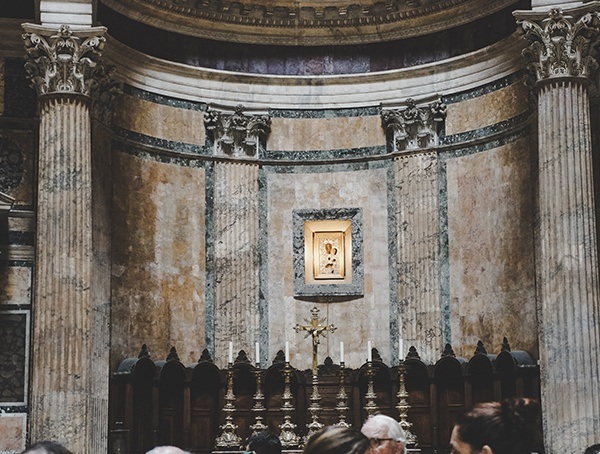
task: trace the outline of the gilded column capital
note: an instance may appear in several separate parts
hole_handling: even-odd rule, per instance
[[[101,54],[105,44],[106,27],[97,27],[73,30],[65,24],[58,29],[32,24],[23,24],[24,32],[23,37],[26,50],[26,60],[25,67],[32,87],[37,91],[38,95],[44,95],[54,93],[67,93],[91,96],[98,84],[98,78],[105,75],[104,66],[100,63]]]
[[[600,31],[600,2],[592,2],[588,5],[566,11],[559,8],[553,8],[549,11],[544,13],[525,11],[518,11],[514,13],[521,31],[530,44],[523,50],[523,54],[529,63],[528,67],[537,82],[567,77],[589,78],[591,74],[598,66],[596,59],[596,48]]]

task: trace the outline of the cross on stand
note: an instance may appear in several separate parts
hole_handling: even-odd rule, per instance
[[[307,321],[308,325],[301,325],[297,324],[293,329],[297,332],[306,331],[305,339],[309,334],[312,338],[312,394],[310,398],[310,405],[308,409],[311,415],[312,421],[307,424],[307,433],[303,440],[306,443],[312,434],[323,428],[324,425],[318,420],[321,409],[320,402],[321,399],[318,390],[318,366],[317,351],[320,340],[320,336],[327,337],[328,332],[334,332],[337,328],[332,324],[328,325],[324,325],[325,319],[319,320],[319,309],[315,306],[311,311],[311,319]]]
[[[297,332],[306,331],[305,338],[312,335],[312,342],[313,346],[312,353],[312,367],[313,375],[316,375],[318,366],[317,352],[320,341],[319,336],[327,337],[327,332],[334,332],[337,328],[332,324],[326,325],[322,325],[326,320],[325,318],[320,320],[318,315],[320,311],[317,307],[311,308],[311,319],[305,321],[311,324],[305,325],[296,324],[293,329]]]

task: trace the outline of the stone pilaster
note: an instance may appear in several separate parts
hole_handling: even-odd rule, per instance
[[[414,345],[422,358],[431,362],[435,361],[442,347],[442,339],[439,282],[439,233],[437,153],[430,152],[402,156],[395,159],[396,215],[397,225],[398,289],[400,336],[404,339],[405,351],[399,353],[403,359],[406,355],[409,347]]]
[[[93,325],[94,309],[93,302],[92,195],[90,98],[97,83],[97,75],[103,73],[100,57],[105,40],[103,27],[74,32],[64,26],[58,30],[24,23],[27,57],[26,67],[32,85],[38,92],[40,121],[38,175],[36,274],[33,306],[32,357],[32,377],[30,407],[30,440],[52,439],[64,443],[72,452],[83,453],[106,452],[108,413],[106,395],[108,372],[108,362],[104,374],[98,374],[98,364],[93,365],[93,346],[101,340],[95,339]]]
[[[216,292],[215,311],[215,330],[217,337],[215,341],[215,357],[220,359],[219,364],[224,366],[226,361],[227,347],[229,340],[233,340],[236,353],[240,348],[251,352],[259,332],[259,315],[258,311],[259,293],[259,254],[258,243],[259,237],[258,186],[259,168],[257,164],[233,163],[222,162],[215,165],[214,217],[215,231]]]
[[[600,425],[600,365],[598,265],[593,187],[588,87],[590,73],[596,66],[591,50],[599,32],[599,2],[591,2],[588,6],[564,12],[554,8],[547,14],[520,12],[514,13],[531,45],[523,53],[528,58],[535,80],[538,104],[539,178],[538,302],[544,441],[547,453],[583,452],[586,447],[597,442],[597,432]]]

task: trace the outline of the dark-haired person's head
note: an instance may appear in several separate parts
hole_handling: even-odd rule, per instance
[[[68,449],[59,443],[51,441],[42,441],[32,445],[21,453],[24,454],[72,454]]]
[[[328,426],[313,434],[308,441],[304,448],[303,454],[366,454],[370,449],[370,443],[368,438],[356,429],[336,426]]]
[[[533,399],[519,398],[496,402],[491,402],[479,404],[457,418],[451,437],[451,453],[458,454],[472,454],[476,453],[489,454],[531,454],[539,411],[539,404]]]
[[[591,446],[590,446],[586,449],[584,454],[600,454],[600,444],[595,444]]]
[[[247,447],[248,451],[252,451],[257,454],[281,454],[282,450],[282,445],[278,436],[268,431],[262,431],[253,434],[248,438]]]

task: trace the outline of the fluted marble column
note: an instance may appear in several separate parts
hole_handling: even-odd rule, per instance
[[[583,452],[587,446],[598,442],[598,429],[600,425],[600,364],[598,262],[594,206],[588,88],[590,71],[595,66],[589,51],[599,32],[599,2],[593,2],[584,7],[563,12],[556,8],[545,14],[521,12],[514,13],[531,45],[524,51],[535,78],[538,101],[539,180],[539,206],[538,301],[544,441],[547,453]]]
[[[108,372],[103,376],[92,375],[93,346],[92,325],[93,310],[92,261],[92,207],[90,98],[102,68],[99,62],[106,30],[102,27],[75,32],[66,27],[55,29],[24,23],[27,57],[26,68],[32,84],[38,93],[40,122],[38,174],[36,273],[33,307],[33,327],[32,376],[30,404],[30,437],[32,442],[47,439],[57,440],[76,453],[106,453],[108,411],[106,396],[97,396],[98,383],[107,380]]]

